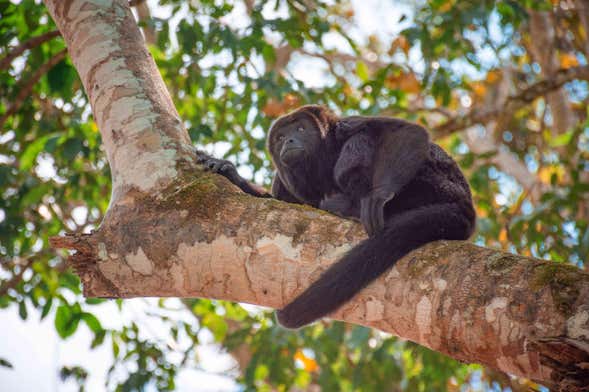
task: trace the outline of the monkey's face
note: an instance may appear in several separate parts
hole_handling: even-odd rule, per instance
[[[270,132],[269,139],[269,150],[276,164],[280,164],[286,167],[293,167],[305,164],[308,159],[313,159],[319,151],[322,141],[318,127],[312,119],[305,116],[300,116],[286,123],[273,126]]]

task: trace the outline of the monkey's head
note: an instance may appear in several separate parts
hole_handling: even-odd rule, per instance
[[[333,130],[338,118],[327,108],[317,105],[307,105],[277,119],[270,128],[267,145],[279,178],[290,193],[300,200],[308,204],[317,206],[325,194],[331,191],[335,185],[333,179],[333,167],[338,155],[334,148],[335,139]]]
[[[267,141],[267,146],[275,165],[279,171],[284,168],[293,168],[306,165],[323,157],[326,153],[325,148],[328,143],[327,138],[337,119],[334,113],[322,106],[316,105],[307,105],[277,119],[271,126]]]

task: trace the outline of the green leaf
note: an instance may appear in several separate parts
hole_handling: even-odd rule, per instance
[[[101,332],[96,333],[94,338],[91,343],[91,349],[103,344],[106,334],[106,331],[104,330],[99,331]]]
[[[69,139],[64,143],[63,148],[63,158],[67,160],[73,160],[76,156],[82,149],[83,148],[83,144],[81,140],[77,138],[73,138],[75,139]]]
[[[55,320],[55,327],[58,333],[62,339],[65,339],[73,334],[76,330],[78,326],[80,318],[80,314],[78,313],[72,312],[72,308],[66,305],[62,305],[57,308]]]
[[[551,148],[556,148],[568,145],[571,141],[574,134],[573,130],[562,134],[558,135],[555,137],[551,137],[547,140]]]
[[[73,88],[73,84],[77,76],[77,72],[66,60],[62,60],[47,72],[47,77],[49,88],[52,93],[57,94],[63,99],[68,101],[72,98],[74,89]]]
[[[9,368],[13,368],[13,365],[7,360],[3,358],[0,358],[0,366]]]
[[[85,312],[81,314],[81,318],[92,331],[96,334],[100,333],[103,329],[101,324],[97,318],[92,314],[87,312]]]
[[[96,305],[101,304],[105,302],[105,299],[99,298],[86,298],[86,304],[91,305]]]
[[[356,66],[356,74],[363,82],[367,82],[369,78],[369,71],[367,65],[362,61],[357,61]]]
[[[18,306],[19,308],[18,313],[19,311],[19,315],[22,320],[26,320],[28,315],[28,314],[25,301],[24,300],[18,303],[20,304]]]
[[[24,171],[28,171],[32,168],[34,164],[38,154],[42,151],[49,136],[44,136],[37,139],[33,142],[27,145],[24,151],[19,160],[20,164],[20,169]]]
[[[214,336],[216,341],[222,341],[226,335],[228,327],[227,324],[223,318],[215,313],[207,313],[202,319],[202,324],[211,331]]]
[[[41,320],[43,320],[48,314],[51,309],[52,305],[53,299],[54,298],[50,297],[46,300],[46,302],[42,309],[41,316]]]
[[[114,337],[112,339],[112,347],[113,357],[117,359],[120,351],[119,345],[116,341]]]

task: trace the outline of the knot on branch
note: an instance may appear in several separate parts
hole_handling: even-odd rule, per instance
[[[551,379],[557,387],[557,391],[578,392],[589,392],[589,344],[573,339],[562,337],[555,337],[553,338],[543,338],[531,341],[527,345],[528,350],[538,352],[541,364],[547,366],[552,370]]]
[[[87,274],[95,270],[95,266],[97,262],[96,247],[92,234],[76,233],[68,233],[63,236],[50,237],[49,241],[51,246],[56,249],[68,249],[76,251],[74,252],[66,260],[67,265],[72,267],[76,273],[82,276]]]

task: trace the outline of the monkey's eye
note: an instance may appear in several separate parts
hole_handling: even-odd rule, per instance
[[[284,140],[285,136],[284,135],[280,135],[279,137],[278,135],[278,141],[280,141],[280,142]]]
[[[302,127],[299,127],[297,130],[300,132],[304,132],[306,130]]]

